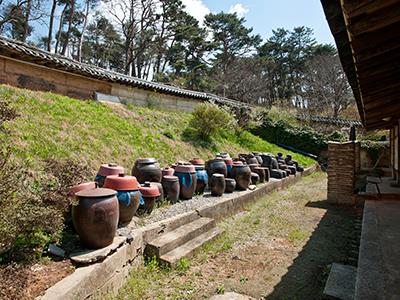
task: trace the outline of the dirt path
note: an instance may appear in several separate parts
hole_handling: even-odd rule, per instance
[[[244,212],[217,225],[226,230],[224,234],[216,240],[206,245],[191,260],[182,260],[177,270],[165,270],[153,262],[134,271],[129,280],[118,296],[119,299],[206,299],[214,294],[232,291],[249,295],[256,298],[275,299],[320,299],[329,270],[329,265],[333,262],[346,262],[348,255],[350,241],[353,235],[353,211],[330,207],[326,203],[326,174],[318,173],[303,179],[297,184],[285,190],[268,195]]]

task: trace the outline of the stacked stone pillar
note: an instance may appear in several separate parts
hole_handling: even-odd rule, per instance
[[[334,204],[347,206],[354,205],[356,198],[354,192],[356,176],[358,174],[360,167],[360,142],[350,141],[341,143],[337,142],[328,142],[328,202]]]

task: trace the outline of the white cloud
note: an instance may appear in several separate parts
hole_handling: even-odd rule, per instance
[[[200,26],[204,25],[203,24],[205,15],[209,14],[210,12],[209,8],[201,1],[203,0],[182,0],[182,1],[185,6],[185,11],[191,15],[199,21]]]
[[[249,12],[249,9],[245,8],[242,3],[238,3],[236,4],[231,6],[229,10],[229,13],[238,13],[236,14],[240,17],[245,17],[243,16]]]

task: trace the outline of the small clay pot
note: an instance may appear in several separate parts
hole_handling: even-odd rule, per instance
[[[116,196],[116,191],[110,189],[100,188],[88,189],[79,191],[75,194],[79,201],[78,205],[74,205],[72,208],[72,215],[73,223],[82,243],[89,248],[96,249],[106,247],[112,243],[117,229],[119,218],[119,207],[118,200]]]
[[[260,164],[256,163],[257,164],[252,163],[254,164],[248,164],[248,165],[250,168],[253,173],[255,169],[255,168],[260,167]]]
[[[304,170],[304,168],[303,167],[299,165],[297,168],[297,172],[303,172]]]
[[[173,176],[174,170],[174,168],[171,168],[168,167],[164,168],[161,170],[162,176]]]
[[[260,165],[264,164],[263,163],[263,160],[261,156],[261,153],[255,152],[253,152],[254,157],[255,157]]]
[[[183,200],[188,200],[192,198],[197,184],[197,179],[195,167],[192,165],[177,165],[175,169],[174,177],[175,176],[179,177],[180,189],[180,196],[179,198]]]
[[[176,203],[178,201],[179,197],[180,190],[179,179],[177,176],[163,176],[162,180],[162,184],[166,198],[172,203]]]
[[[151,183],[149,182],[145,182],[140,188],[140,192],[144,202],[143,208],[144,212],[148,213],[149,215],[153,210],[155,205],[156,199],[160,196],[160,192],[157,186],[151,185]]]
[[[225,193],[232,193],[235,189],[236,185],[236,181],[234,179],[230,178],[225,178]]]
[[[254,173],[258,174],[259,176],[259,181],[260,183],[264,183],[265,181],[266,176],[265,172],[265,168],[261,167],[257,167],[255,168],[254,169]]]
[[[164,192],[162,184],[159,182],[151,182],[152,187],[153,186],[156,186],[158,189],[160,193],[160,195],[156,200],[156,202],[160,202],[164,200]]]
[[[225,190],[225,178],[223,174],[220,174],[216,173],[214,174],[213,174],[210,180],[210,185],[211,195],[216,196],[222,196]]]
[[[139,158],[141,159],[137,159],[132,170],[132,175],[135,176],[140,183],[143,183],[147,181],[154,182],[161,182],[162,174],[161,170],[160,165],[156,159],[152,158]]]
[[[125,176],[124,174],[115,175],[107,176],[103,187],[107,188],[112,189],[118,192],[117,196],[119,203],[119,223],[126,223],[130,222],[132,218],[135,214],[139,206],[140,201],[139,184],[135,176]]]
[[[197,181],[195,193],[196,195],[200,195],[204,193],[205,188],[207,187],[208,181],[208,175],[205,169],[204,170],[204,165],[195,165],[195,166]]]
[[[106,164],[103,164],[101,165],[95,178],[95,182],[97,182],[98,186],[99,187],[103,187],[104,183],[106,177],[112,175],[116,175],[125,173],[125,171],[123,167],[118,165],[114,163],[110,163]]]
[[[251,182],[254,186],[255,185],[259,182],[260,178],[258,174],[253,172],[251,174]]]
[[[296,167],[293,165],[289,166],[288,165],[288,170],[292,171],[291,172],[291,175],[296,175]]]
[[[277,169],[273,169],[270,171],[270,175],[272,178],[281,179],[285,177],[286,177],[286,172],[282,170]]]
[[[251,171],[250,167],[246,165],[234,164],[233,167],[232,172],[232,176],[234,180],[235,178],[236,184],[236,189],[241,190],[246,190],[250,184],[251,180]]]

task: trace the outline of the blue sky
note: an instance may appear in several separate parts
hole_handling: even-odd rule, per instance
[[[253,27],[255,33],[260,34],[264,39],[270,37],[273,29],[280,27],[291,29],[297,26],[306,26],[313,29],[316,40],[320,43],[334,43],[333,39],[324,15],[321,4],[319,0],[225,0],[182,0],[187,7],[188,12],[195,16],[200,21],[208,12],[217,13],[221,11],[229,12],[235,11],[246,18],[248,26]]]

